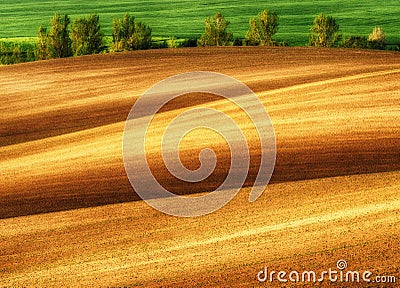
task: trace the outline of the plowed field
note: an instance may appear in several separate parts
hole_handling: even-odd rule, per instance
[[[395,275],[400,283],[399,225],[400,220],[400,54],[387,52],[298,48],[206,48],[153,50],[37,62],[0,68],[0,252],[0,286],[7,286],[168,286],[258,286],[257,273],[266,266],[275,271],[335,269],[338,259],[345,259],[352,270],[370,270],[375,275]],[[222,209],[207,216],[184,219],[165,215],[142,203],[129,184],[122,160],[122,137],[126,118],[136,99],[150,87],[166,77],[189,71],[213,71],[229,75],[248,85],[258,96],[268,112],[276,133],[277,156],[274,174],[264,194],[254,203],[247,202],[249,190],[258,168],[260,152],[257,139],[241,110],[212,95],[187,95],[167,104],[157,116],[149,133],[151,168],[160,183],[181,194],[199,193],[211,190],[220,184],[226,175],[225,165],[229,156],[223,140],[210,137],[200,138],[195,133],[182,142],[182,162],[193,170],[198,166],[197,154],[205,146],[213,146],[221,162],[209,180],[197,185],[182,185],[166,172],[160,157],[158,138],[167,122],[186,109],[197,107],[216,108],[240,122],[250,147],[251,165],[245,186],[235,199]]]

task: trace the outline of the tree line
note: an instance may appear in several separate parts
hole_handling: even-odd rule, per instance
[[[104,39],[104,34],[101,30],[98,15],[92,14],[87,17],[78,18],[72,24],[70,29],[69,26],[71,21],[68,15],[61,16],[58,12],[51,20],[51,26],[49,32],[46,27],[40,26],[38,34],[38,42],[36,46],[35,53],[36,59],[42,60],[56,58],[61,58],[94,54],[99,54],[107,49]],[[151,28],[143,22],[137,22],[134,17],[126,13],[121,19],[113,19],[113,30],[112,34],[113,38],[110,50],[115,51],[146,49],[151,48],[152,42]]]
[[[179,43],[172,37],[167,41],[157,43],[152,40],[152,29],[146,23],[136,21],[134,17],[126,12],[121,19],[117,18],[112,21],[112,44],[106,45],[105,36],[101,29],[98,15],[94,14],[76,19],[72,23],[69,16],[57,13],[50,19],[50,28],[41,25],[38,30],[38,40],[36,44],[0,42],[0,64],[12,64],[22,62],[95,54],[106,52],[128,51],[155,48],[209,46],[288,46],[288,43],[274,40],[274,36],[279,30],[279,18],[276,12],[267,10],[259,11],[257,16],[249,19],[249,26],[244,39],[234,38],[229,29],[230,22],[219,12],[205,20],[205,30],[199,39],[189,39]],[[381,28],[375,27],[369,36],[354,35],[343,39],[339,31],[339,26],[335,19],[331,16],[321,13],[314,20],[309,32],[309,41],[306,45],[318,47],[337,47],[367,49],[386,49],[386,37]],[[395,50],[400,50],[399,44]]]
[[[243,40],[237,38],[233,41],[233,34],[227,31],[230,23],[221,13],[217,13],[213,16],[205,19],[205,32],[198,41],[198,46],[218,46],[235,45],[239,46],[243,45],[248,46],[287,46],[287,42],[277,42],[272,37],[277,33],[279,26],[279,18],[276,12],[264,10],[258,13],[257,17],[251,18],[249,22],[249,28]],[[333,17],[322,13],[314,19],[313,24],[310,28],[308,46],[321,47],[340,47],[344,48],[375,49],[386,49],[386,36],[380,27],[375,27],[369,36],[350,36],[344,39],[339,32],[339,25]]]
[[[152,30],[146,23],[135,21],[135,18],[127,13],[120,19],[117,18],[113,20],[112,42],[111,45],[106,45],[105,36],[101,29],[98,15],[94,14],[76,19],[72,22],[68,15],[61,15],[57,13],[50,19],[50,28],[41,25],[38,30],[38,40],[36,44],[22,43],[14,43],[0,42],[0,64],[12,64],[37,60],[42,60],[103,53],[104,52],[110,52],[125,51],[154,48],[158,48],[152,41]]]

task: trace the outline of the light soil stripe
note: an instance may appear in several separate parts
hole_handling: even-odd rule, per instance
[[[184,245],[179,245],[168,248],[153,251],[154,254],[173,252],[181,250],[219,243],[225,241],[230,241],[237,238],[248,237],[274,232],[302,227],[314,224],[321,224],[333,221],[354,219],[356,218],[375,215],[380,213],[400,210],[400,200],[395,201],[373,204],[355,209],[350,209],[339,211],[329,214],[320,215],[284,223],[241,231],[227,235],[206,240],[191,242]],[[100,273],[113,271],[151,264],[164,262],[169,259],[163,257],[152,260],[140,261],[135,261],[139,255],[128,256],[104,260],[93,261],[65,266],[60,266],[32,273],[12,276],[14,280],[26,278],[30,274],[32,275],[32,279],[36,278],[40,276],[49,277],[69,271],[75,271],[74,276],[89,276],[95,273]],[[121,265],[124,262],[129,262],[129,264]]]

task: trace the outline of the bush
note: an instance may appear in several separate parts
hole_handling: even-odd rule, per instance
[[[73,22],[71,31],[70,36],[72,43],[72,48],[73,54],[77,56],[84,55],[97,54],[103,51],[105,48],[103,44],[103,39],[104,35],[101,31],[101,28],[99,22],[99,16],[95,14],[90,14],[87,19],[85,17],[77,19]]]
[[[368,37],[368,39],[369,47],[372,49],[377,49],[384,50],[386,47],[386,37],[384,33],[380,27],[374,27],[374,28],[372,32]]]
[[[181,43],[179,47],[197,47],[198,39],[187,39],[185,40]]]
[[[368,48],[368,41],[366,36],[349,36],[342,42],[340,46],[344,48],[349,48],[364,49]]]
[[[177,44],[176,40],[174,36],[172,36],[169,38],[168,45],[167,44],[168,48],[177,48],[178,46],[178,42]]]
[[[34,51],[35,47],[33,44],[25,43],[0,42],[0,64],[6,65],[34,61],[35,59]]]
[[[309,35],[309,45],[317,47],[331,47],[335,45],[339,41],[341,37],[339,33],[339,26],[336,21],[332,16],[325,16],[322,12],[313,20],[313,25],[310,29],[311,33]]]
[[[282,41],[276,41],[274,42],[276,46],[282,47],[286,47],[290,46],[288,42]]]
[[[158,40],[160,41],[156,41],[152,42],[152,44],[151,48],[154,49],[158,49],[169,48],[169,44],[167,40]]]
[[[239,38],[235,38],[234,43],[233,41],[233,46],[243,46],[243,40]]]
[[[233,34],[227,31],[227,29],[230,23],[229,21],[225,20],[224,16],[218,12],[212,17],[210,17],[205,20],[205,31],[198,41],[198,46],[225,46],[230,45],[233,37]]]
[[[271,46],[275,44],[272,38],[274,34],[278,31],[278,17],[276,12],[269,12],[268,10],[264,10],[258,13],[257,18],[250,18],[249,23],[250,27],[246,34],[246,44],[254,46],[258,45],[265,46]]]
[[[135,18],[127,13],[123,16],[122,20],[118,19],[113,19],[113,38],[112,51],[120,51],[127,50],[127,51],[143,49],[148,49],[152,47],[152,29],[143,22],[135,22]]]

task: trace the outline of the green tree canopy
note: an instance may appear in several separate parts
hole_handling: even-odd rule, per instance
[[[48,47],[50,58],[62,58],[72,56],[71,43],[69,36],[69,31],[68,27],[71,21],[68,15],[61,16],[59,13],[55,13],[54,17],[51,20],[51,27],[48,36]]]
[[[332,16],[327,16],[322,13],[313,20],[313,25],[310,29],[311,33],[309,34],[309,38],[310,42],[308,43],[312,46],[321,47],[331,47],[335,45],[339,41],[341,37],[339,33],[339,26],[336,21]]]
[[[233,38],[233,34],[227,31],[227,29],[230,23],[229,21],[225,20],[224,16],[221,13],[217,12],[214,16],[210,17],[205,20],[205,32],[198,41],[198,46],[225,46],[230,44]]]
[[[122,20],[118,19],[113,19],[113,41],[112,50],[116,51],[129,50],[147,49],[151,48],[152,44],[152,30],[149,26],[142,22],[135,22],[135,18],[127,13],[123,16]]]
[[[43,26],[40,26],[38,30],[38,40],[37,44],[35,48],[35,58],[38,60],[45,60],[50,58],[48,39],[48,37],[47,28]]]
[[[99,16],[95,14],[90,14],[87,18],[83,17],[75,20],[72,25],[70,36],[72,43],[72,49],[75,56],[83,55],[96,54],[101,52],[104,48],[103,44],[103,40],[104,34],[102,33],[99,21]]]
[[[62,58],[72,56],[71,41],[69,37],[69,32],[68,27],[70,23],[70,19],[68,15],[61,16],[59,13],[55,13],[50,22],[51,26],[49,32],[45,26],[40,26],[38,32],[38,41],[35,50],[35,55],[36,59],[41,60],[55,58]]]
[[[271,12],[267,10],[264,10],[258,13],[257,18],[251,18],[249,22],[249,29],[246,34],[246,45],[257,45],[268,46],[275,45],[272,38],[274,34],[278,31],[278,17],[276,12]]]

